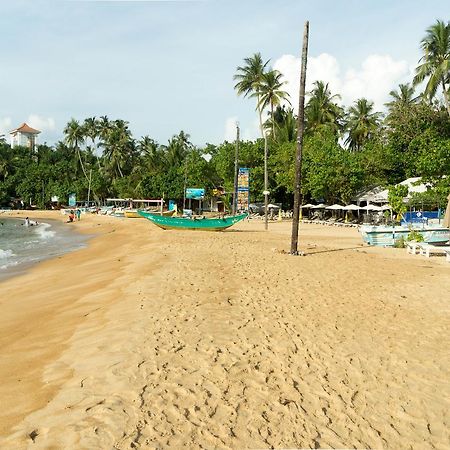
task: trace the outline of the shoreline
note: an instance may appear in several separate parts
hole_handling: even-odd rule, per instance
[[[127,448],[133,446],[307,447],[315,445],[364,447],[446,444],[444,409],[449,407],[450,390],[443,382],[450,374],[447,350],[449,342],[443,331],[450,323],[448,266],[405,255],[403,251],[362,246],[356,230],[301,225],[300,247],[309,253],[306,258],[294,258],[279,252],[288,249],[290,223],[271,224],[269,233],[263,232],[263,223],[244,223],[224,233],[164,232],[144,220],[83,216],[76,228],[96,234],[85,249],[40,263],[25,274],[2,283],[4,296],[0,302],[0,345],[2,354],[0,395],[4,398],[0,434],[4,447],[23,448],[33,443],[41,447]]]
[[[73,252],[83,248],[87,245],[87,241],[92,237],[88,234],[84,233],[79,230],[70,230],[64,227],[64,222],[62,222],[55,216],[48,217],[40,211],[33,215],[27,215],[33,219],[45,220],[39,224],[41,225],[46,223],[50,225],[51,231],[55,232],[57,237],[66,239],[64,243],[65,247],[60,246],[56,252],[56,246],[51,250],[51,254],[45,254],[35,260],[23,262],[18,265],[14,265],[0,271],[0,285],[4,281],[28,272],[34,266],[46,260],[53,259],[64,254]],[[22,220],[25,218],[17,214],[1,214],[0,221],[3,218],[7,220]],[[43,250],[49,251],[51,246]]]

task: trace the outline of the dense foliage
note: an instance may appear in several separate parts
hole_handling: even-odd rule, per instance
[[[398,91],[391,91],[386,115],[375,110],[370,99],[360,98],[346,109],[338,104],[340,97],[322,81],[315,82],[306,105],[306,134],[304,142],[303,195],[306,201],[349,202],[358,190],[373,185],[391,186],[409,177],[421,176],[435,188],[414,201],[441,204],[450,191],[450,111],[448,103],[450,79],[450,23],[438,22],[427,30],[422,46],[424,53],[416,72],[415,83],[427,81],[423,93],[415,92],[417,85],[400,85]],[[53,146],[39,145],[35,151],[22,147],[11,148],[5,141],[0,141],[0,204],[5,205],[17,199],[42,207],[48,205],[52,196],[59,196],[64,204],[70,193],[75,193],[78,199],[86,199],[90,181],[92,199],[100,202],[107,197],[160,198],[182,200],[185,187],[204,187],[208,193],[220,186],[229,194],[233,188],[235,142],[229,142],[197,148],[190,142],[189,135],[181,131],[163,145],[148,136],[137,139],[132,136],[126,121],[103,118],[87,118],[82,122],[72,119],[64,129],[64,139]],[[286,103],[287,95],[282,89],[281,74],[268,68],[259,53],[245,60],[245,65],[238,68],[235,87],[238,94],[256,98],[256,107],[260,120],[262,136],[268,136],[268,168],[270,201],[283,203],[285,208],[291,208],[294,173],[294,157],[296,145],[296,118],[293,111]],[[240,143],[239,166],[251,168],[251,201],[262,200],[264,187],[264,137]],[[269,118],[263,123],[265,112]],[[442,94],[442,103],[436,96]]]

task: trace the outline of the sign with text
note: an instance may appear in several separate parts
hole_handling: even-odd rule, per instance
[[[202,200],[204,197],[205,193],[205,189],[197,188],[187,188],[186,191],[186,197],[187,199],[191,199]]]
[[[72,193],[74,194],[70,194],[68,200],[68,206],[72,207],[76,206],[76,194]]]
[[[237,205],[237,209],[241,211],[247,211],[249,208],[249,168],[239,168],[238,175],[238,182]]]

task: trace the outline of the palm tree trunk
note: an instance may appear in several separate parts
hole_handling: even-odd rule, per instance
[[[77,148],[77,152],[79,159],[82,170],[84,175],[87,180],[89,180],[89,179],[85,170],[83,162],[82,163],[81,153],[78,147]]]
[[[274,106],[272,101],[271,104],[271,113],[272,129],[272,138],[275,139],[275,135],[274,112]]]
[[[301,203],[301,188],[302,181],[301,176],[303,145],[304,121],[305,86],[306,76],[308,44],[309,32],[309,21],[305,21],[304,29],[300,79],[299,102],[298,124],[297,141],[297,145],[295,165],[296,170],[295,175],[293,220],[291,240],[291,248],[290,253],[293,255],[298,255],[298,241],[299,219],[299,215]]]
[[[259,118],[260,129],[262,138],[264,138],[264,134],[262,118],[262,111],[260,105],[260,95],[258,90],[257,97],[257,102],[258,102],[257,106]]]
[[[450,118],[450,104],[448,92],[446,88],[445,82],[443,80],[442,83],[444,99],[446,106],[447,111]]]

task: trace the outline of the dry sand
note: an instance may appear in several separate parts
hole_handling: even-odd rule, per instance
[[[120,219],[92,216],[70,226],[96,235],[87,248],[38,265],[27,273],[1,283],[0,316],[0,400],[0,447],[44,449],[213,448],[270,448],[327,447],[444,449],[450,447],[450,266],[441,259],[407,255],[404,250],[362,247],[357,230],[311,225],[301,226],[301,246],[309,255],[295,258],[279,252],[289,248],[290,223],[274,223],[267,234],[261,222],[244,222],[224,233],[162,231],[143,219]]]

